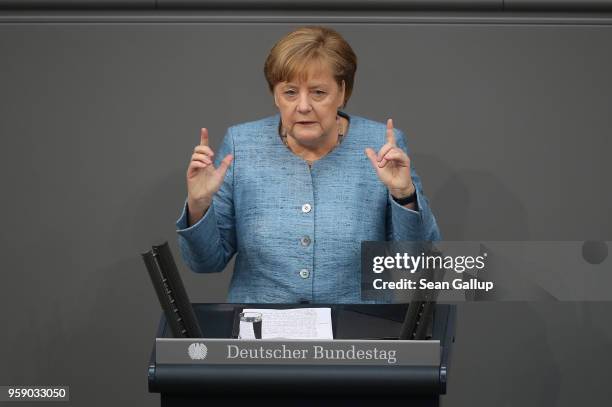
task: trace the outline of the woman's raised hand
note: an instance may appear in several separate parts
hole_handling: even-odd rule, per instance
[[[415,189],[411,176],[410,163],[410,158],[402,149],[398,147],[395,138],[392,119],[388,119],[386,131],[386,142],[377,153],[372,148],[366,148],[365,152],[376,172],[379,178],[387,187],[394,198],[403,198],[412,194]]]
[[[207,128],[201,128],[200,144],[195,147],[187,172],[188,203],[190,215],[190,224],[202,217],[210,205],[214,195],[220,188],[222,184],[226,173],[234,157],[230,154],[223,158],[218,168],[214,168],[214,151],[209,147],[208,132]]]

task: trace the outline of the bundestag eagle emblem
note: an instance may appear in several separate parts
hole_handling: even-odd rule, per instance
[[[194,360],[201,360],[206,358],[207,354],[207,347],[205,344],[201,343],[192,343],[188,348],[188,353],[191,359]]]

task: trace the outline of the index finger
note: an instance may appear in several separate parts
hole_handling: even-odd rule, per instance
[[[203,146],[208,146],[209,144],[208,135],[208,131],[206,128],[202,128],[201,130],[200,139],[200,145]]]
[[[394,145],[396,145],[396,142],[394,134],[393,123],[393,121],[390,117],[387,121],[386,136],[387,143]]]

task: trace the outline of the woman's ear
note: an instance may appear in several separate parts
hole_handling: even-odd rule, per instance
[[[281,108],[279,106],[277,95],[276,88],[276,86],[275,86],[272,91],[274,100],[274,103],[277,108]]]

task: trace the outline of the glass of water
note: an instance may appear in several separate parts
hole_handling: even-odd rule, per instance
[[[262,314],[258,312],[240,312],[240,332],[239,339],[252,339],[254,338],[249,334],[253,333],[255,339],[261,339],[262,335]]]

